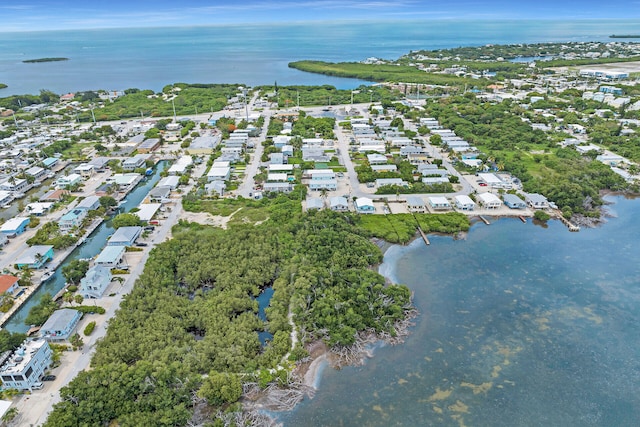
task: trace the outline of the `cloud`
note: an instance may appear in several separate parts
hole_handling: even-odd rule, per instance
[[[34,5],[19,4],[15,5],[0,5],[0,9],[11,10],[19,11],[24,10],[31,10],[36,8],[36,6]]]

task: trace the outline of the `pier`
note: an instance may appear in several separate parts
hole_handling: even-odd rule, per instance
[[[524,223],[525,223],[527,222],[525,217],[523,216],[519,216],[518,218]]]
[[[577,232],[581,231],[579,226],[573,224],[568,220],[559,212],[557,212],[557,216],[560,221],[567,226],[570,232]]]
[[[430,241],[428,239],[426,235],[423,231],[420,226],[418,226],[418,230],[421,235],[421,236],[424,241],[426,245],[430,245]]]
[[[480,215],[479,217],[481,221],[482,220],[486,225],[490,225],[490,222],[484,217]]]

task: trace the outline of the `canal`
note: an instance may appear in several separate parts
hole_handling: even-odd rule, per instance
[[[106,244],[107,239],[114,233],[111,218],[101,224],[86,240],[86,241],[75,249],[58,268],[53,276],[36,291],[31,297],[11,318],[5,325],[4,328],[12,332],[20,332],[24,333],[28,331],[29,325],[24,324],[24,320],[33,306],[37,304],[42,295],[46,293],[54,295],[64,287],[65,280],[61,272],[63,267],[67,265],[71,260],[82,258],[92,258],[99,254]],[[155,167],[153,175],[149,176],[146,180],[140,182],[135,189],[127,195],[125,201],[121,207],[121,211],[126,212],[138,206],[160,179],[160,175],[168,166],[169,161],[160,161]]]

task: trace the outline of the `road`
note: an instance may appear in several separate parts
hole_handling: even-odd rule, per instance
[[[266,140],[269,122],[271,118],[271,114],[267,112],[264,116],[265,121],[260,135],[257,139],[251,159],[245,170],[245,176],[241,184],[237,190],[237,194],[246,198],[250,198],[255,186],[254,176],[258,173],[258,169],[261,164],[261,159],[264,149],[262,141]]]

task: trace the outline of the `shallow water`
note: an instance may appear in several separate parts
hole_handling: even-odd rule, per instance
[[[640,230],[635,221],[640,208],[639,202],[618,197],[612,209],[618,215],[601,228],[571,233],[558,222],[550,222],[548,229],[505,218],[488,226],[481,223],[473,226],[466,240],[457,241],[445,236],[432,236],[429,248],[419,239],[407,247],[391,247],[380,270],[412,288],[420,315],[410,337],[403,345],[383,347],[362,367],[323,371],[317,396],[281,418],[285,425],[332,426],[340,425],[529,426],[537,425],[570,426],[632,426],[640,419],[640,336]]]

